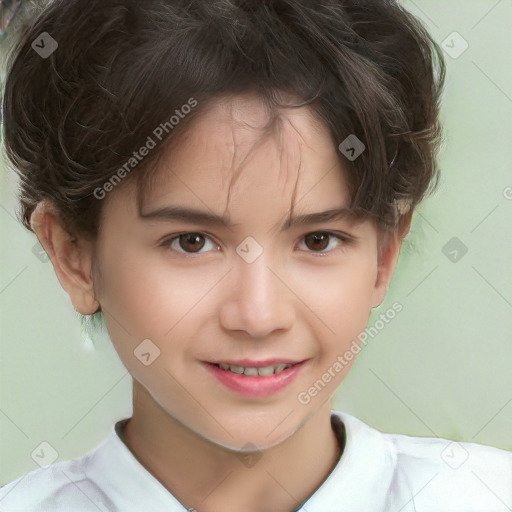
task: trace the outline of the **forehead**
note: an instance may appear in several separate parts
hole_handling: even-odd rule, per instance
[[[246,95],[221,99],[209,105],[160,160],[159,167],[143,201],[152,203],[179,198],[195,203],[200,200],[209,206],[229,197],[233,200],[252,197],[259,193],[261,202],[270,197],[275,201],[289,199],[295,194],[296,199],[302,201],[301,207],[319,200],[326,201],[338,206],[348,201],[346,173],[328,129],[309,107],[287,108],[271,111],[259,97]]]

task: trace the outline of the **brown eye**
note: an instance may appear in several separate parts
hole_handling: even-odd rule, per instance
[[[198,233],[187,233],[181,235],[178,237],[179,241],[179,246],[186,252],[193,252],[201,250],[205,244],[204,240],[204,236]]]
[[[329,239],[333,236],[328,233],[319,232],[317,233],[312,233],[305,236],[305,241],[306,245],[310,250],[317,251],[323,251],[327,248],[329,244]]]
[[[221,247],[215,243],[209,236],[198,232],[188,232],[179,234],[171,238],[166,239],[160,244],[162,247],[183,255],[188,254],[202,254],[210,251],[207,249],[219,251]]]

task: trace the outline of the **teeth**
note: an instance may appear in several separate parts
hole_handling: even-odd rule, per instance
[[[258,375],[263,376],[268,376],[274,374],[274,367],[270,366],[266,366],[268,367],[262,367],[257,369],[257,373]],[[247,372],[249,370],[256,370],[255,368],[250,368],[243,372],[247,375],[248,375]]]
[[[291,364],[280,364],[275,366],[257,367],[245,367],[233,365],[229,365],[224,363],[219,363],[220,368],[239,374],[243,374],[249,376],[269,376],[278,373],[293,365]]]

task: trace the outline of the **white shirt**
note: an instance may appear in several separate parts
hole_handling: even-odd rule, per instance
[[[317,490],[298,510],[306,512],[512,512],[512,452],[471,443],[459,443],[437,438],[424,438],[382,433],[350,415],[332,410],[332,423],[337,434],[342,437],[344,423],[346,434],[345,449],[335,468]],[[142,466],[121,439],[113,426],[111,434],[97,448],[80,458],[57,462],[47,467],[34,470],[6,485],[0,489],[0,512],[183,512],[187,510],[157,479]]]

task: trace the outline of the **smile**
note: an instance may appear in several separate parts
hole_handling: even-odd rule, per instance
[[[253,367],[249,366],[233,365],[225,363],[203,363],[207,369],[223,387],[246,396],[257,397],[262,397],[271,395],[276,393],[290,384],[297,376],[305,365],[306,361],[295,363],[281,363],[276,365],[272,365]]]
[[[292,366],[292,364],[281,364],[273,366],[255,367],[247,367],[235,365],[231,365],[224,363],[219,363],[218,366],[224,370],[227,370],[237,374],[243,374],[249,376],[268,376],[279,373],[288,368]]]

